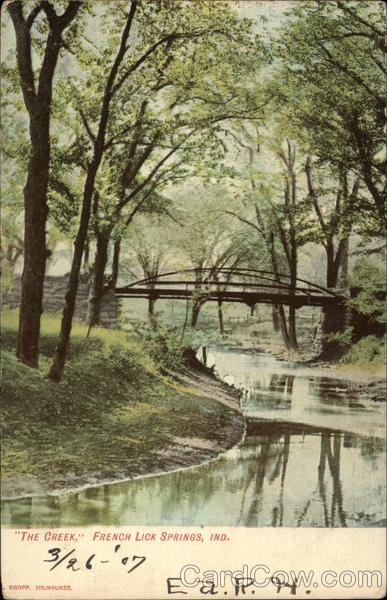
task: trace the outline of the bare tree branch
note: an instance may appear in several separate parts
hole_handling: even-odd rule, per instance
[[[28,16],[25,22],[26,24],[27,29],[30,30],[35,20],[39,13],[42,9],[42,3],[41,3],[34,8]]]
[[[226,210],[225,213],[233,216],[240,220],[242,222],[252,227],[260,233],[261,233],[261,231],[259,227],[252,222],[247,219],[244,218],[237,214],[232,211]]]

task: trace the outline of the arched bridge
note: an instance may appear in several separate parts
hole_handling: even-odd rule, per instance
[[[127,298],[147,298],[152,300],[163,299],[189,299],[193,297],[205,301],[228,302],[237,302],[246,304],[251,307],[259,303],[289,305],[298,308],[305,305],[325,307],[339,305],[343,303],[346,297],[345,292],[326,288],[299,278],[292,282],[289,275],[283,274],[276,274],[266,270],[224,268],[220,269],[202,268],[204,269],[188,269],[163,273],[156,276],[143,279],[115,289],[116,296]]]

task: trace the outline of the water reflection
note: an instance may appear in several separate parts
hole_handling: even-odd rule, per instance
[[[82,492],[54,497],[36,498],[4,502],[3,521],[13,525],[89,525],[93,524],[126,525],[134,524],[223,525],[290,527],[308,526],[321,527],[376,526],[383,525],[384,513],[384,444],[377,438],[362,438],[353,434],[325,430],[319,431],[307,426],[296,426],[285,423],[250,423],[244,443],[218,460],[194,469],[117,484],[87,489]]]
[[[345,380],[323,377],[317,377],[307,369],[296,368],[292,363],[277,360],[271,356],[263,353],[253,354],[240,352],[236,353],[219,349],[214,352],[216,360],[216,370],[221,377],[230,372],[235,373],[236,384],[244,389],[243,409],[246,417],[253,420],[288,421],[295,423],[304,423],[314,426],[351,432],[374,437],[385,438],[386,404],[365,399],[360,401],[353,386]]]
[[[244,443],[212,463],[183,471],[88,489],[78,493],[3,502],[3,523],[21,526],[58,526],[104,524],[109,525],[221,525],[263,527],[334,527],[383,526],[385,522],[385,444],[383,422],[384,405],[358,400],[346,382],[311,377],[262,354],[258,357],[224,352],[216,355],[218,372],[234,373],[238,383],[243,385],[246,391],[243,408],[248,421]]]

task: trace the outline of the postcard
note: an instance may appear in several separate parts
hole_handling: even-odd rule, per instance
[[[2,222],[2,594],[10,600],[125,600],[181,598],[383,598],[386,591],[386,265],[385,165],[386,63],[385,4],[377,0],[7,0],[2,7]]]

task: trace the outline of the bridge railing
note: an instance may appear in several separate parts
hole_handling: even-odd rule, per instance
[[[248,292],[258,291],[262,293],[274,292],[287,294],[295,294],[342,298],[344,296],[335,291],[300,278],[296,278],[296,285],[292,283],[289,274],[276,274],[269,271],[260,270],[223,268],[216,271],[210,268],[202,269],[188,269],[164,273],[154,277],[138,280],[120,288],[116,288],[116,293],[121,295],[128,291],[128,295],[133,295],[134,288],[149,287],[155,292],[159,289],[164,290],[168,287],[172,289],[201,289],[208,292],[220,290],[224,292],[228,290]]]

